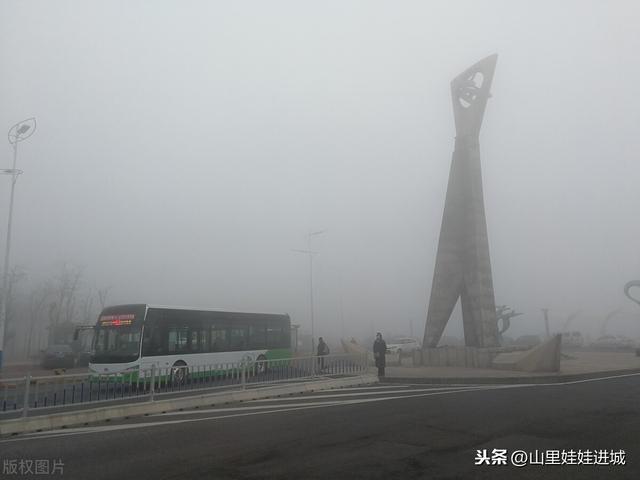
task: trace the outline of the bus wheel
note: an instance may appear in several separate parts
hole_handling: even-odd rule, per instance
[[[264,374],[268,371],[267,361],[266,357],[263,355],[259,355],[256,360],[256,374],[261,375],[259,374]]]
[[[185,383],[188,375],[188,368],[186,364],[182,361],[177,361],[173,366],[171,370],[171,377],[172,383],[181,384]]]

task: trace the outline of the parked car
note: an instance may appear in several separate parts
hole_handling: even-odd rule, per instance
[[[76,357],[76,367],[85,367],[89,365],[90,359],[92,354],[91,351],[80,351],[75,355]]]
[[[525,335],[518,337],[513,343],[513,345],[524,346],[535,346],[541,343],[541,338],[537,335]]]
[[[591,342],[591,347],[596,348],[608,350],[632,350],[635,346],[635,342],[631,339],[627,337],[621,335],[617,336],[611,335],[605,335],[600,337],[592,343]]]
[[[406,355],[410,355],[415,350],[420,349],[420,343],[416,339],[408,337],[399,337],[394,339],[389,343],[387,345],[387,353],[393,354],[397,354],[401,356]]]
[[[57,368],[73,368],[75,364],[75,355],[70,345],[50,345],[43,353],[41,365],[44,368],[48,368],[52,369]]]
[[[584,344],[584,339],[580,331],[568,331],[562,333],[562,347],[582,347]]]

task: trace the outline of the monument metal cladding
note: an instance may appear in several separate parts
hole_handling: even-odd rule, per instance
[[[456,130],[455,147],[453,154],[448,185],[423,343],[424,347],[436,347],[458,299],[461,298],[465,344],[474,347],[498,347],[499,338],[483,196],[479,143],[479,134],[491,86],[498,55],[492,55],[480,61],[456,77],[451,83],[451,89]]]

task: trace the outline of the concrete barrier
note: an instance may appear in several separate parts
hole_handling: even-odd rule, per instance
[[[561,334],[556,334],[549,339],[529,350],[499,354],[493,360],[491,368],[507,370],[531,372],[557,372],[560,370],[561,352]]]
[[[425,347],[418,356],[414,354],[414,366],[417,365],[439,367],[456,367],[479,368],[491,368],[493,359],[498,355],[502,353],[522,350],[524,348],[515,346],[501,347],[480,347],[458,346],[441,346],[439,347]]]
[[[298,394],[322,390],[378,383],[377,375],[366,374],[360,376],[335,379],[325,379],[278,386],[267,386],[258,388],[223,392],[129,404],[124,404],[45,415],[0,421],[0,435],[8,435],[29,432],[63,428],[76,425],[81,425],[129,417],[153,414],[205,406],[216,406],[283,395]]]

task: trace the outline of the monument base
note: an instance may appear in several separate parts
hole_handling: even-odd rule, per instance
[[[561,350],[561,335],[559,334],[550,338],[544,342],[526,351],[506,353],[500,355],[495,358],[493,362],[493,367],[498,369],[513,370],[531,372],[556,372],[560,370]]]
[[[443,347],[427,348],[414,351],[414,365],[432,366],[445,367],[492,368],[493,361],[499,354],[522,350],[522,347],[479,347],[457,346],[441,346]]]

